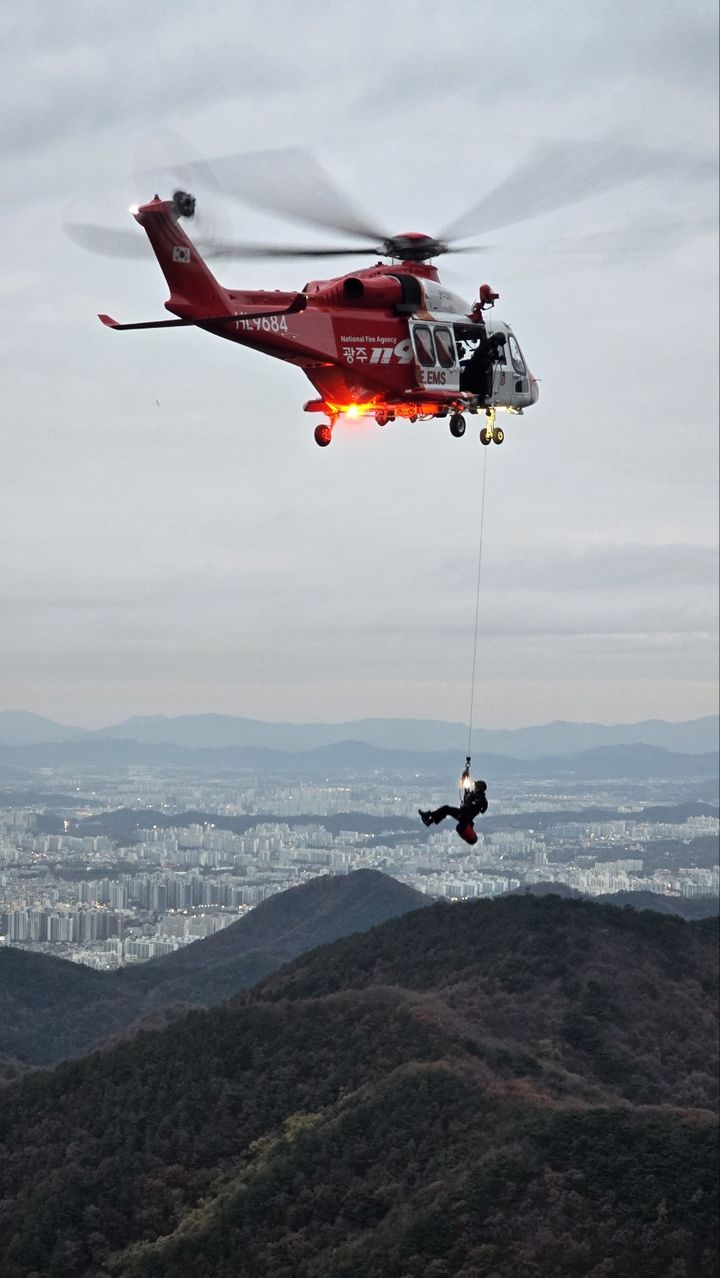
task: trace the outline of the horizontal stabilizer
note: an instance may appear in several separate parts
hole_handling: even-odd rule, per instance
[[[306,308],[307,296],[303,293],[299,293],[288,306],[268,310],[252,309],[237,313],[214,316],[200,316],[193,318],[179,318],[168,320],[122,324],[106,314],[99,314],[98,318],[106,326],[119,331],[166,328],[184,326],[199,326],[232,322],[240,320],[269,318],[296,313]]]
[[[120,323],[108,315],[100,313],[98,317],[105,326],[118,330],[163,328],[192,325],[195,321],[184,319],[180,319],[124,324]]]

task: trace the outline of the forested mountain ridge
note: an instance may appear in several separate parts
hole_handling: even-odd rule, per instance
[[[123,992],[109,974],[97,972],[83,965],[13,947],[1,947],[0,952],[0,1061],[29,1065],[45,1065],[67,1056],[75,1055],[101,1039],[117,1032],[137,1018],[140,1013],[137,1001],[132,994]]]
[[[116,1278],[296,1278],[567,1278],[715,1278],[716,1251],[712,1232],[716,1208],[713,1163],[717,1148],[713,1124],[671,1111],[538,1105],[530,1090],[510,1086],[504,1090],[452,1063],[401,1066],[380,1084],[341,1101],[321,1115],[301,1115],[287,1122],[279,1138],[258,1144],[247,1167],[169,1237],[135,1246],[115,1257],[108,1270]]]
[[[715,1081],[717,935],[715,925],[555,898],[515,898],[429,907],[306,955],[223,1007],[192,1014],[163,1031],[20,1080],[6,1088],[0,1122],[0,1243],[4,1278],[178,1278],[467,1278],[715,1278]]]
[[[360,870],[344,876],[322,876],[272,896],[223,931],[168,955],[115,973],[101,973],[64,960],[11,948],[0,948],[0,1061],[45,1065],[82,1053],[145,1017],[177,1004],[211,1006],[255,983],[300,952],[336,938],[377,925],[400,914],[430,904],[429,898],[377,870]]]
[[[151,960],[143,965],[123,970],[122,975],[127,982],[142,981],[149,976],[154,985],[161,977],[167,979],[184,970],[209,967],[239,951],[270,951],[289,956],[353,933],[362,931],[410,910],[430,905],[430,899],[416,890],[377,870],[360,869],[345,875],[323,875],[270,897],[235,923],[207,938],[200,944],[193,944],[163,958]]]
[[[433,905],[430,915],[414,913],[362,936],[349,937],[295,959],[233,1002],[324,997],[342,990],[386,987],[431,994],[442,1002],[443,1020],[467,1021],[469,1040],[493,1035],[511,1052],[534,1054],[587,1083],[592,1082],[634,1102],[714,1106],[718,1097],[717,1058],[717,919],[687,922],[676,916],[531,895]]]

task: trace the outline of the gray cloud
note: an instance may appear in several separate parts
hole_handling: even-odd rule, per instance
[[[371,712],[461,715],[469,676],[482,467],[489,467],[481,605],[484,704],[500,723],[567,717],[686,716],[713,707],[717,589],[716,270],[713,239],[703,234],[717,207],[711,172],[717,137],[715,6],[698,0],[680,6],[612,3],[523,5],[510,22],[489,0],[346,4],[212,3],[204,9],[70,1],[62,7],[8,0],[1,18],[0,133],[12,176],[0,216],[4,247],[3,472],[0,493],[0,702],[87,722],[134,711],[219,709],[277,717],[350,717]],[[59,231],[63,205],[84,190],[117,226],[128,226],[129,172],[141,137],[170,127],[186,135],[203,155],[308,144],[369,214],[387,226],[435,231],[479,201],[543,137],[666,150],[675,156],[669,177],[648,179],[497,235],[500,248],[450,263],[468,298],[487,277],[501,288],[500,314],[512,320],[542,388],[541,402],[524,419],[508,421],[506,445],[485,458],[474,421],[465,441],[450,441],[445,424],[346,427],[325,455],[315,448],[302,406],[310,388],[298,371],[196,333],[110,334],[96,322],[99,309],[126,319],[161,317],[165,286],[153,260],[126,265],[83,256]],[[251,264],[219,272],[237,286],[298,288],[315,266]],[[240,206],[233,218],[246,239],[293,238],[292,226]],[[548,251],[569,236],[582,246],[574,258]]]

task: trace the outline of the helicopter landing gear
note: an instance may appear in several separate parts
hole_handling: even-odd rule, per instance
[[[386,426],[390,419],[390,414],[383,410],[378,410],[375,414],[375,419],[377,424],[382,427]]]
[[[488,445],[492,442],[498,445],[503,443],[505,436],[503,429],[499,427],[490,427],[488,426],[481,429],[480,434],[480,440],[483,445]]]
[[[453,413],[450,418],[449,423],[450,434],[455,438],[460,438],[465,434],[466,424],[463,416],[458,413]]]
[[[314,433],[314,438],[317,445],[321,447],[326,447],[331,443],[333,433],[331,424],[321,424],[316,427]]]
[[[503,429],[495,425],[496,411],[493,407],[485,409],[486,425],[480,430],[480,440],[483,445],[489,445],[492,441],[498,445],[503,443],[505,437]]]

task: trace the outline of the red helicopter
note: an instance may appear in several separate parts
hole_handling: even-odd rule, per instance
[[[518,415],[537,401],[540,390],[509,324],[488,315],[499,295],[484,283],[473,306],[442,284],[431,260],[449,252],[478,251],[452,245],[452,238],[466,238],[470,221],[484,228],[520,221],[580,199],[629,177],[626,164],[604,172],[596,160],[588,167],[586,150],[567,143],[537,149],[530,159],[439,238],[415,232],[386,236],[357,215],[313,158],[303,151],[273,152],[255,158],[255,169],[237,173],[238,156],[213,162],[213,170],[240,189],[233,193],[246,203],[375,241],[358,247],[288,247],[220,242],[214,239],[193,243],[180,222],[195,217],[196,197],[179,186],[168,200],[159,196],[130,210],[149,240],[171,292],[164,306],[176,319],[124,325],[101,313],[102,323],[118,331],[193,326],[301,367],[317,393],[303,408],[326,419],[313,432],[318,446],[327,447],[340,417],[373,417],[382,426],[396,419],[447,418],[451,435],[459,439],[466,431],[465,413],[485,413],[480,438],[483,444],[503,442],[504,432],[496,423],[497,409]],[[207,255],[253,258],[324,257],[369,254],[391,259],[345,275],[307,282],[300,291],[235,290],[220,285],[203,258]],[[73,240],[94,251],[138,254],[137,236],[72,222],[65,227]],[[183,168],[183,176],[204,178],[208,166],[192,164]],[[280,199],[267,181],[270,169],[283,191]]]

